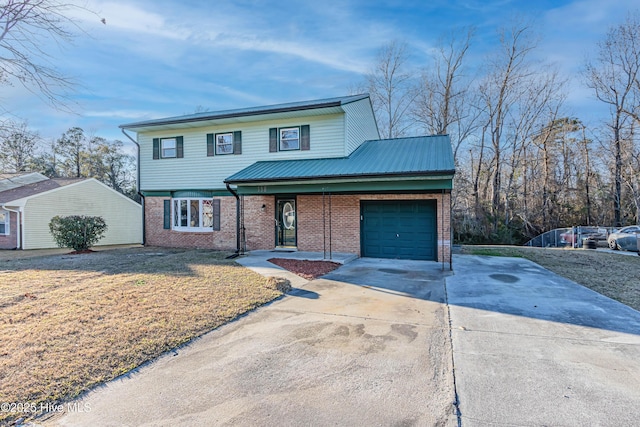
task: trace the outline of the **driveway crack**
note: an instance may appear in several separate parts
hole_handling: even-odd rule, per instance
[[[462,414],[460,408],[460,404],[458,392],[457,388],[456,375],[454,352],[453,343],[451,314],[448,296],[447,282],[446,278],[443,280],[445,304],[446,306],[447,319],[449,326],[449,341],[451,348],[451,353],[452,375],[453,379],[454,399],[453,403],[457,420],[457,426],[460,427],[462,426]]]

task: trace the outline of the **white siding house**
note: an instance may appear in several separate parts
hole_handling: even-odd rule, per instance
[[[141,205],[96,180],[92,179],[48,180],[0,193],[0,205],[19,216],[19,220],[10,232],[16,233],[15,245],[19,248],[26,249],[57,248],[49,230],[49,222],[56,215],[63,216],[76,215],[101,216],[109,226],[104,236],[97,245],[140,244],[142,240],[142,209]]]
[[[450,216],[442,214],[449,207],[454,167],[450,141],[447,136],[407,138],[381,140],[369,94],[350,96],[177,116],[120,125],[121,130],[139,147],[139,186],[144,208],[145,245],[208,248],[242,253],[247,250],[263,249],[318,251],[334,250],[368,256],[400,258],[450,260]],[[136,133],[135,140],[127,131]]]

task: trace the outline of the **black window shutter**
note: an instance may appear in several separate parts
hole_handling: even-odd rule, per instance
[[[171,200],[164,200],[164,221],[163,228],[166,229],[170,229],[171,227]]]
[[[220,199],[213,199],[213,230],[218,231],[220,230]]]
[[[302,125],[301,128],[301,134],[300,149],[303,150],[310,150],[310,126],[308,125]]]
[[[177,138],[176,136],[176,157],[179,158],[183,158],[183,138],[182,136],[178,136]]]
[[[269,152],[277,152],[278,150],[278,129],[276,128],[270,128],[269,131]]]
[[[207,139],[207,156],[214,156],[215,152],[214,135],[215,134],[208,134],[206,135]]]
[[[242,138],[241,131],[234,131],[233,134],[233,154],[242,154]]]
[[[160,147],[160,142],[159,138],[153,138],[153,159],[159,159]]]

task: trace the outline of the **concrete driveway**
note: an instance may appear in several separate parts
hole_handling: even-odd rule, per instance
[[[640,421],[640,313],[626,306],[552,273],[525,259],[475,256],[454,256],[455,275],[447,278],[447,290],[451,321],[455,374],[462,426],[635,426]]]
[[[94,426],[259,425],[263,426],[314,425],[455,425],[452,361],[448,319],[444,303],[444,275],[436,263],[357,259],[321,279],[307,282],[266,262],[267,253],[239,259],[262,274],[288,276],[298,289],[281,299],[210,333],[192,343],[124,377],[111,382],[88,394],[76,407],[86,410],[69,412],[46,421],[46,425],[67,426]]]
[[[392,260],[357,259],[321,279],[308,282],[265,261],[275,254],[258,252],[238,261],[262,274],[288,277],[296,289],[289,295],[207,335],[181,349],[92,392],[74,406],[85,411],[73,411],[44,422],[55,426],[293,425],[450,426],[633,426],[640,417],[640,313],[630,308],[558,276],[524,259],[474,256],[454,256],[455,275],[440,271],[441,264]],[[307,257],[301,253],[280,256]]]

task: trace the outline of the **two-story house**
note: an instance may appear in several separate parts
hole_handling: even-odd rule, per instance
[[[216,112],[208,112],[120,125],[123,131],[136,132],[139,151],[139,186],[144,202],[145,243],[149,245],[243,250],[274,249],[354,253],[360,256],[450,261],[450,197],[454,168],[451,145],[447,135],[380,140],[370,98],[365,94],[344,97]]]

